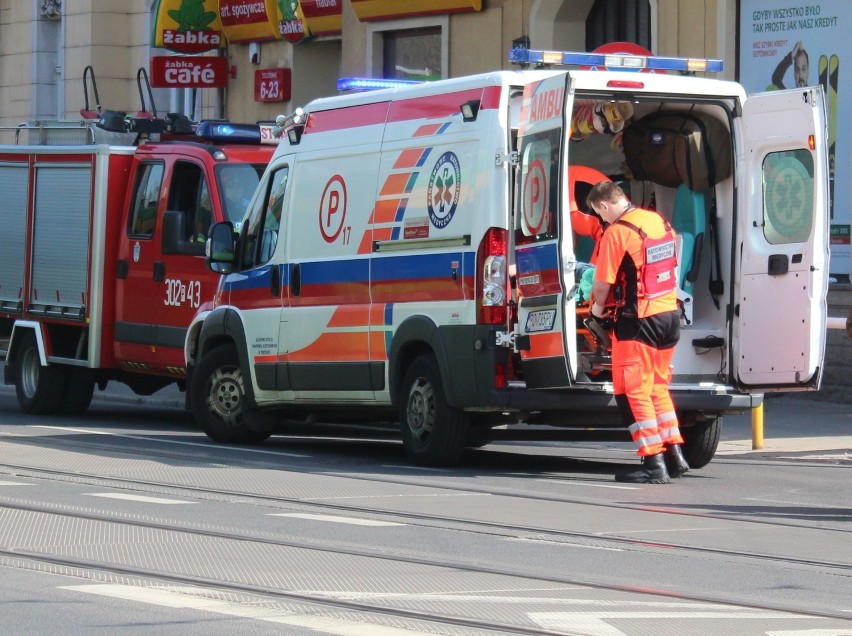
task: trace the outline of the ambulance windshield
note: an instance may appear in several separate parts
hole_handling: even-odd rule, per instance
[[[216,170],[216,177],[223,203],[225,219],[234,223],[237,228],[244,216],[265,167],[264,164],[232,163],[217,165]]]

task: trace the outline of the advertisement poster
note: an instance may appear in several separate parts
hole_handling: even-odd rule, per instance
[[[828,121],[828,148],[831,185],[830,199],[831,251],[830,273],[839,279],[847,280],[852,266],[850,251],[850,224],[852,217],[852,121],[848,114],[852,108],[852,39],[848,35],[852,30],[852,3],[848,0],[815,0],[797,3],[793,0],[740,0],[739,80],[749,93],[821,84],[825,92]]]

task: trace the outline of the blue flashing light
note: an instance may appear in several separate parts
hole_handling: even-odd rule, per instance
[[[198,124],[195,132],[196,136],[212,143],[219,144],[261,144],[261,135],[260,126],[256,124],[240,124],[227,122],[207,121],[203,121]]]
[[[723,72],[723,60],[717,59],[663,57],[626,54],[573,52],[552,51],[526,49],[509,49],[508,62],[515,64],[581,66],[622,70],[638,70],[642,69],[687,72]]]
[[[337,81],[337,91],[362,90],[374,90],[399,87],[413,85],[423,83],[416,80],[369,78],[346,77],[342,78]]]

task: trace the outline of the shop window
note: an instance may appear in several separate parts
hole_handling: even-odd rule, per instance
[[[437,27],[384,32],[383,41],[383,77],[420,80],[428,81],[441,79],[441,29]]]
[[[370,24],[371,36],[368,40],[368,58],[371,62],[371,75],[377,77],[419,80],[435,80],[448,77],[448,20],[446,16],[436,18],[418,18]]]

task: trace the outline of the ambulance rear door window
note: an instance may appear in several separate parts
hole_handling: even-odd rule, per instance
[[[809,150],[799,149],[769,153],[763,160],[763,208],[764,234],[768,243],[775,245],[806,242],[810,236],[814,217],[814,159]]]

